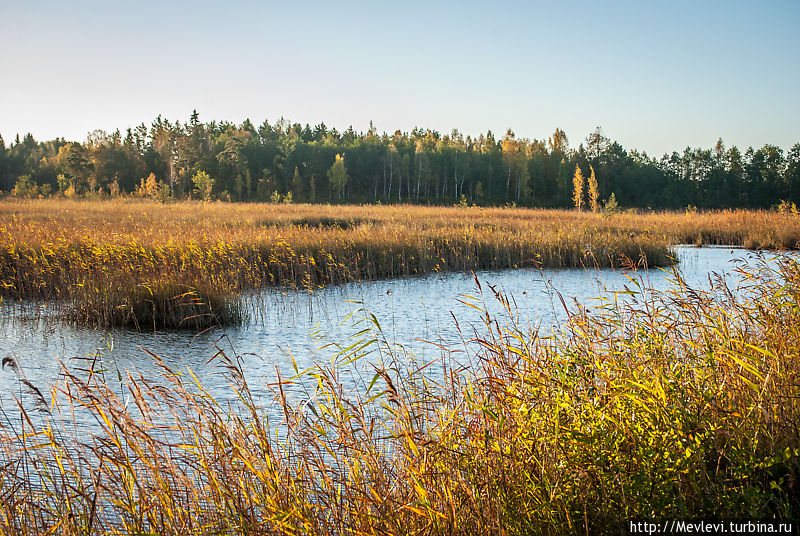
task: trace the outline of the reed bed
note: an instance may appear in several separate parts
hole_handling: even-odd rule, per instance
[[[25,384],[53,424],[77,410],[91,414],[101,431],[70,435],[54,424],[36,427],[23,407],[0,431],[0,532],[7,535],[58,534],[300,534],[317,535],[602,534],[622,532],[631,519],[750,518],[797,519],[800,505],[800,263],[786,259],[778,264],[743,269],[744,283],[736,292],[719,282],[709,292],[688,288],[675,272],[673,288],[660,294],[640,287],[634,274],[630,291],[598,308],[572,311],[568,324],[553,334],[543,334],[519,324],[510,300],[488,287],[462,299],[484,312],[486,300],[500,300],[505,312],[462,334],[469,343],[434,362],[417,364],[385,338],[375,320],[369,329],[358,325],[354,339],[331,344],[332,362],[270,384],[282,423],[254,397],[243,373],[244,360],[220,351],[212,359],[228,375],[240,402],[233,410],[207,394],[197,380],[162,364],[162,378],[144,378],[130,371],[123,393],[107,384],[98,363],[65,373],[53,393],[44,394]],[[348,366],[366,358],[374,365],[359,390],[346,389],[341,380]],[[293,384],[306,385],[306,397],[292,404],[285,394]],[[11,421],[20,422],[26,433],[12,432]]]
[[[626,228],[633,232],[642,229],[660,229],[667,237],[671,244],[720,245],[740,246],[749,249],[780,250],[800,250],[800,217],[797,213],[760,210],[738,210],[703,211],[691,210],[680,212],[633,213],[616,215],[613,218],[621,229]]]
[[[800,215],[761,211],[736,211],[602,215],[584,212],[509,208],[392,206],[278,205],[182,202],[170,204],[136,201],[6,200],[0,202],[0,293],[10,298],[53,300],[63,305],[65,316],[79,323],[112,326],[195,328],[240,322],[245,316],[238,296],[244,290],[279,284],[312,290],[323,285],[436,272],[539,266],[543,267],[618,266],[628,258],[653,266],[670,264],[669,245],[680,243],[741,245],[748,248],[795,249],[800,245]]]
[[[619,265],[622,259],[641,260],[651,266],[669,264],[668,237],[654,226],[632,229],[592,214],[516,209],[399,206],[379,207],[197,203],[164,204],[132,201],[7,200],[0,204],[0,291],[8,297],[59,301],[67,304],[67,315],[80,323],[164,327],[191,327],[234,322],[244,317],[237,297],[242,290],[281,284],[311,290],[322,285],[444,271],[513,268],[525,266],[562,267]],[[186,322],[183,304],[191,296],[190,321]]]

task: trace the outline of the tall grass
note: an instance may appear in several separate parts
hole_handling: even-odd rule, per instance
[[[627,520],[639,518],[752,517],[798,518],[800,501],[800,264],[785,260],[778,265],[744,272],[745,284],[738,293],[719,283],[709,292],[688,288],[678,275],[670,291],[627,293],[599,308],[573,311],[565,328],[547,335],[521,325],[509,299],[489,288],[462,299],[482,311],[484,325],[462,335],[469,340],[460,353],[446,354],[439,362],[402,366],[408,357],[386,342],[376,321],[353,340],[331,345],[335,360],[290,379],[276,377],[271,384],[282,423],[259,405],[246,381],[240,358],[220,352],[213,359],[228,375],[240,402],[233,411],[207,394],[197,380],[170,369],[154,355],[164,372],[160,379],[128,374],[124,394],[112,389],[91,366],[78,373],[66,371],[55,396],[38,394],[41,404],[52,416],[78,411],[90,414],[102,430],[74,438],[54,425],[36,428],[21,408],[23,435],[1,428],[0,529],[4,534],[273,534],[595,534],[619,532]],[[365,377],[361,389],[345,389],[342,376],[348,366],[365,358],[372,360],[375,372]],[[485,300],[501,300],[505,313],[497,318],[486,313]],[[286,394],[304,384],[308,394],[295,402]]]
[[[0,202],[0,290],[10,297],[61,300],[70,304],[70,316],[78,321],[111,325],[123,323],[150,326],[152,316],[157,327],[185,327],[182,308],[172,306],[188,291],[198,304],[191,325],[241,319],[241,307],[235,299],[242,290],[270,285],[284,285],[312,289],[321,285],[443,271],[511,268],[525,266],[566,267],[589,265],[612,266],[622,258],[642,259],[652,266],[669,263],[666,235],[649,228],[632,230],[608,224],[602,218],[565,212],[470,208],[296,206],[134,202],[13,201]],[[152,289],[177,289],[175,294],[153,300]],[[149,312],[149,318],[137,318],[137,311]]]
[[[737,210],[668,212],[615,215],[613,218],[621,228],[627,228],[632,232],[642,229],[659,229],[667,236],[670,243],[705,245],[731,245],[754,249],[780,250],[784,249],[795,250],[800,249],[800,215],[795,213],[760,210]]]
[[[59,300],[67,305],[68,316],[81,323],[165,327],[199,327],[242,320],[242,307],[237,298],[241,291],[269,285],[284,285],[312,289],[322,285],[444,271],[515,268],[525,266],[558,267],[615,266],[624,258],[641,259],[650,266],[668,265],[670,243],[727,244],[756,248],[795,249],[800,243],[800,216],[761,211],[737,211],[600,215],[567,211],[469,207],[277,205],[182,202],[171,204],[126,200],[107,201],[7,200],[0,203],[0,293],[8,297]],[[192,307],[187,310],[185,296],[192,296]]]

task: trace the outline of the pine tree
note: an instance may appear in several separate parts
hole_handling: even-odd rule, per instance
[[[583,203],[583,199],[584,179],[580,168],[576,163],[575,173],[573,179],[573,202],[576,210],[581,211]]]

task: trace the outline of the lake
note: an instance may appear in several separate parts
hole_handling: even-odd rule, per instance
[[[247,298],[251,321],[240,327],[219,329],[200,334],[173,331],[147,332],[80,328],[55,321],[43,306],[6,304],[0,327],[1,355],[14,357],[20,372],[6,366],[0,373],[0,408],[7,424],[19,421],[18,399],[30,410],[35,402],[19,380],[18,373],[40,389],[47,397],[65,366],[81,375],[89,357],[97,357],[109,383],[118,385],[126,371],[137,370],[148,378],[160,374],[147,350],[159,355],[175,370],[192,371],[218,400],[233,401],[235,397],[219,366],[209,359],[220,349],[232,356],[239,355],[251,390],[269,407],[274,395],[270,386],[278,377],[291,378],[296,372],[319,364],[331,363],[336,350],[325,343],[333,340],[343,346],[377,336],[377,325],[381,325],[382,352],[377,351],[346,367],[352,389],[375,373],[369,363],[382,359],[429,361],[441,356],[443,352],[464,351],[455,358],[469,360],[469,338],[481,325],[481,313],[465,304],[464,295],[478,296],[474,277],[481,283],[487,307],[492,314],[502,314],[502,309],[494,297],[489,285],[509,296],[521,321],[545,332],[558,326],[567,316],[562,300],[570,307],[595,304],[598,297],[609,296],[609,291],[638,288],[631,278],[647,288],[666,289],[672,276],[669,270],[652,269],[629,272],[607,269],[573,269],[551,270],[522,269],[469,273],[444,273],[404,279],[363,282],[325,288],[314,292],[269,288]],[[756,261],[761,253],[726,247],[701,248],[682,246],[674,249],[681,275],[690,286],[708,288],[710,278],[723,277],[736,284],[738,263]],[[309,387],[300,383],[287,390],[293,403],[307,396]]]

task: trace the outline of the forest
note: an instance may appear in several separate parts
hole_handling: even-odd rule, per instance
[[[559,128],[546,140],[518,138],[510,128],[501,138],[490,131],[475,138],[455,130],[448,134],[417,128],[410,132],[378,133],[371,123],[368,132],[357,132],[351,127],[342,132],[321,123],[313,127],[281,119],[256,126],[248,119],[239,125],[228,122],[201,122],[196,110],[185,123],[156,118],[149,127],[145,123],[122,132],[92,131],[83,144],[61,138],[38,142],[30,133],[6,145],[0,136],[0,190],[11,196],[31,198],[55,196],[93,198],[135,196],[161,200],[178,199],[328,203],[398,203],[567,208],[577,205],[573,179],[578,169],[586,178],[595,173],[597,199],[633,208],[667,209],[684,208],[769,208],[783,202],[800,204],[800,142],[787,152],[773,144],[741,151],[720,139],[712,149],[689,148],[656,158],[608,139],[599,127],[574,146]]]

